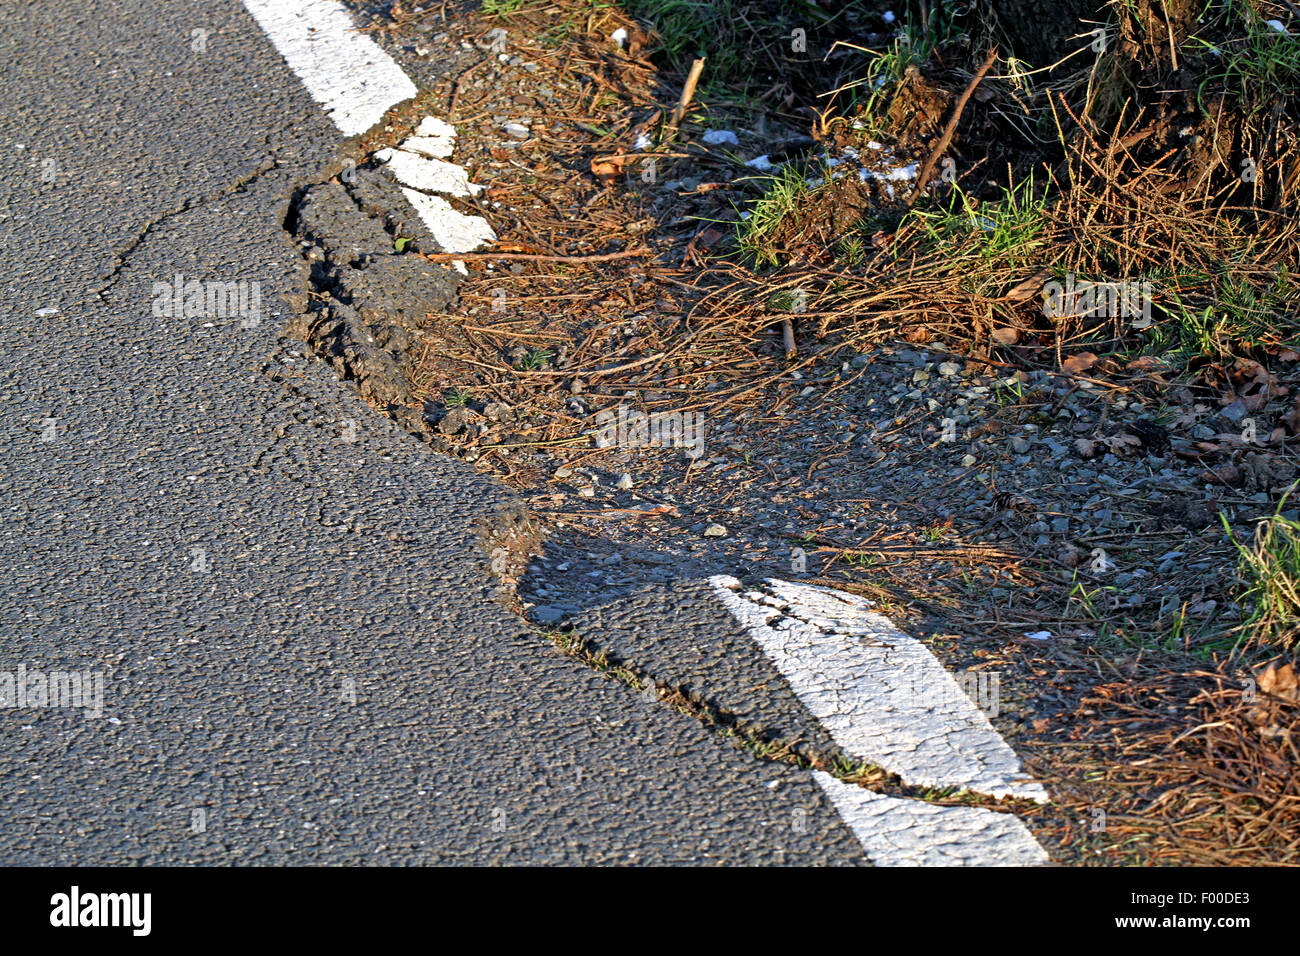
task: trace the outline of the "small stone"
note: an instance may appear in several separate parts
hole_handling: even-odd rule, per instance
[[[733,146],[738,145],[738,139],[735,133],[729,130],[711,130],[704,133],[701,140],[706,144],[711,145],[729,145]]]
[[[950,378],[956,376],[960,373],[961,368],[958,364],[951,362],[943,362],[938,367],[938,371],[941,376]]]
[[[630,474],[624,473],[619,479],[616,484],[616,487],[621,490],[632,490],[634,483]]]
[[[1070,519],[1065,517],[1051,519],[1051,527],[1054,533],[1067,533],[1069,529]]]
[[[972,454],[965,454],[961,460],[961,465],[964,467],[971,467],[975,465],[977,460]]]
[[[533,609],[533,616],[540,624],[555,624],[562,620],[565,616],[565,611],[561,608],[550,605],[542,605]]]
[[[460,406],[449,409],[446,415],[438,422],[437,427],[440,432],[445,435],[455,435],[465,430],[476,414],[466,406]]]
[[[553,471],[553,476],[558,479],[565,479],[569,477],[573,474],[573,469],[567,466],[562,466]]]
[[[1020,437],[1013,437],[1011,440],[1011,445],[1014,452],[1018,454],[1026,453],[1029,449],[1029,442]]]
[[[1238,399],[1221,409],[1219,413],[1220,416],[1235,424],[1240,422],[1246,415],[1248,411],[1245,404],[1242,400]]]
[[[707,527],[703,533],[705,537],[723,537],[727,535],[727,530],[723,525],[716,523],[712,523]]]

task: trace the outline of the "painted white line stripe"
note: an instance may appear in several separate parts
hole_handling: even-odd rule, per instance
[[[961,787],[997,797],[1011,795],[1047,802],[1047,790],[1024,773],[1018,758],[960,686],[923,644],[904,634],[855,595],[818,586],[770,580],[767,592],[740,592],[740,581],[725,575],[708,579],[722,602],[748,630],[785,677],[798,697],[846,752],[894,772],[908,784],[923,787]]]
[[[407,150],[405,141],[399,149],[386,148],[375,153],[375,158],[384,163],[398,181],[402,184],[424,192],[437,193],[465,198],[471,197],[482,191],[483,187],[469,182],[467,170],[459,166],[439,159],[429,158]]]
[[[813,770],[813,776],[857,838],[869,860],[877,866],[1032,866],[1048,864],[1051,860],[1022,822],[1013,815],[972,807],[942,807],[916,800],[892,797],[847,784],[824,772]]]
[[[435,240],[444,252],[468,252],[495,241],[497,237],[491,226],[481,217],[465,215],[454,209],[446,200],[410,189],[404,188],[402,192],[423,220]],[[452,264],[457,271],[466,274],[467,270],[463,262],[456,260]]]
[[[425,117],[416,129],[417,135],[402,142],[398,148],[387,148],[376,152],[375,157],[385,164],[396,180],[405,186],[402,192],[420,216],[443,253],[469,252],[496,241],[497,234],[483,217],[463,215],[435,193],[467,198],[477,194],[484,187],[470,182],[465,169],[436,157],[448,157],[454,152],[455,128],[435,117]],[[453,261],[452,267],[464,275],[468,271],[462,261]]]
[[[452,155],[456,133],[455,128],[443,120],[433,117],[425,117],[417,127],[415,136],[404,141],[402,147],[437,158],[446,159]]]
[[[243,0],[244,4],[313,98],[322,105],[345,137],[362,133],[378,122],[390,107],[417,94],[417,88],[402,70],[370,37],[358,33],[346,8],[331,0]]]

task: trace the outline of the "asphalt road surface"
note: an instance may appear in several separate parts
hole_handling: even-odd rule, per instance
[[[0,311],[5,329],[0,385],[0,676],[25,674],[27,693],[60,670],[103,681],[102,707],[53,707],[32,696],[0,709],[0,863],[184,863],[688,862],[861,863],[862,848],[808,773],[753,759],[684,717],[560,655],[502,607],[472,526],[507,500],[499,488],[451,459],[436,456],[367,408],[328,369],[281,335],[285,293],[302,290],[301,261],[281,229],[288,197],[334,157],[342,137],[237,0],[184,4],[147,0],[45,0],[0,10]],[[190,318],[157,314],[158,288],[188,281],[259,284],[262,313]],[[204,53],[194,51],[194,29],[208,30]]]

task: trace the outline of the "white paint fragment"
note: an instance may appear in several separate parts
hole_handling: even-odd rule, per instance
[[[882,16],[882,19],[887,23],[891,23],[895,22],[896,17],[893,12],[886,10]]]
[[[1276,19],[1271,19],[1266,21],[1267,26],[1277,32],[1285,35],[1289,35],[1289,32],[1281,21]]]
[[[735,133],[729,130],[711,130],[704,133],[701,140],[708,145],[738,145],[738,139]]]
[[[455,209],[444,199],[404,187],[402,192],[418,213],[442,251],[450,253],[469,252],[496,241],[497,237],[491,226],[481,217],[464,215]],[[454,261],[455,268],[463,274],[467,271],[463,263]]]
[[[404,185],[424,192],[437,193],[469,199],[482,191],[483,186],[469,182],[467,170],[457,165],[409,152],[403,148],[395,149],[388,148],[378,151],[375,155],[378,160],[385,163],[396,179]]]
[[[745,166],[757,169],[761,171],[770,171],[775,168],[774,164],[770,161],[768,155],[764,154],[756,157],[746,162]]]
[[[797,696],[847,754],[876,764],[918,787],[959,787],[996,797],[1013,796],[1047,802],[1047,790],[1024,773],[1018,757],[952,676],[923,644],[899,631],[886,618],[870,610],[870,603],[854,595],[812,585],[769,579],[767,591],[783,609],[739,593],[739,581],[726,575],[708,579],[719,599],[747,629],[784,676]]]
[[[449,159],[454,151],[456,129],[444,121],[434,117],[425,117],[416,128],[415,135],[403,141],[400,145],[400,149],[437,159]]]
[[[324,106],[330,118],[345,136],[357,135],[374,126],[392,106],[415,95],[418,89],[400,68],[368,35],[358,33],[346,7],[332,0],[243,0],[245,6],[313,98]]]
[[[610,40],[616,44],[621,49],[628,36],[627,30],[623,27],[619,27],[611,33]]]
[[[457,132],[454,126],[439,118],[426,115],[416,127],[415,134],[422,137],[437,137],[446,139],[449,146],[454,142]]]
[[[634,149],[638,151],[649,149],[651,147],[652,143],[651,137],[646,133],[640,133],[636,138],[634,145]]]
[[[1050,863],[1049,856],[1019,819],[1012,815],[974,807],[945,807],[910,799],[892,797],[847,784],[822,771],[813,771],[813,777],[857,838],[869,860],[877,866],[1035,866]]]
[[[416,136],[406,139],[400,144],[400,148],[405,151],[417,154],[421,156],[437,159],[450,157],[454,147],[441,138],[420,137]]]

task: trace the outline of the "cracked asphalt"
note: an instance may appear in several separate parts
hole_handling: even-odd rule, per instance
[[[304,264],[282,230],[289,196],[338,156],[339,136],[237,1],[179,4],[151,0],[49,0],[0,11],[0,77],[8,94],[0,112],[0,306],[5,332],[0,429],[0,670],[86,670],[104,675],[103,717],[52,707],[0,708],[0,861],[7,864],[695,863],[862,863],[861,848],[807,772],[754,759],[685,717],[561,655],[504,608],[473,527],[508,502],[502,489],[450,458],[437,456],[366,406],[327,368],[282,334],[288,296],[305,288]],[[260,283],[262,317],[155,315],[156,286],[184,280]],[[193,30],[207,30],[205,53],[193,49]]]

